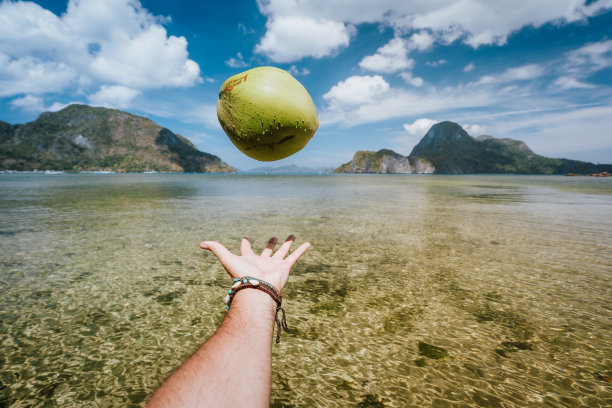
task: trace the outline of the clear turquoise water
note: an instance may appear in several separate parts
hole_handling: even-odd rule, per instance
[[[372,406],[376,400],[388,407],[453,406],[553,407],[606,406],[612,401],[611,384],[604,377],[612,375],[612,179],[518,176],[319,175],[315,176],[190,175],[0,174],[0,407],[141,406],[160,382],[211,334],[223,317],[223,298],[230,281],[214,257],[197,248],[202,239],[216,239],[236,251],[241,236],[248,235],[260,249],[271,235],[297,234],[299,242],[308,240],[314,245],[295,268],[286,287],[284,304],[292,332],[274,347],[272,407]],[[436,359],[421,342],[443,348]]]

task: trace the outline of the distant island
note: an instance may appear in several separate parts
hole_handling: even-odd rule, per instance
[[[242,173],[263,174],[315,174],[332,173],[334,170],[334,168],[327,168],[323,167],[317,168],[304,167],[295,165],[286,165],[282,166],[274,167],[269,166],[265,167],[259,167],[246,171],[238,171]]]
[[[37,170],[142,172],[146,171],[169,172],[235,172],[236,169],[212,154],[201,152],[186,138],[158,125],[150,119],[130,114],[119,110],[73,104],[60,111],[42,113],[37,120],[26,124],[11,125],[0,120],[0,170],[28,171]]]
[[[471,136],[458,124],[447,121],[433,125],[408,156],[403,156],[391,150],[385,149],[377,151],[357,151],[350,162],[343,164],[334,171],[338,173],[367,173],[474,174],[583,174],[612,172],[612,164],[599,164],[567,159],[548,158],[534,153],[524,142],[507,138],[499,139],[486,135],[475,138]]]

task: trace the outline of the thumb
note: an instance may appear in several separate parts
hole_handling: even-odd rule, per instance
[[[217,242],[213,241],[205,241],[200,243],[200,248],[211,251],[216,256],[223,266],[227,269],[227,266],[231,260],[234,255],[226,248],[221,244]]]

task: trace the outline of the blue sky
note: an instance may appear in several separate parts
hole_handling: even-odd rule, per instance
[[[314,167],[335,167],[351,159],[355,151],[390,148],[406,156],[434,122],[449,120],[459,123],[473,136],[484,134],[523,140],[537,153],[549,156],[612,163],[612,0],[587,1],[579,0],[462,0],[458,1],[362,0],[172,1],[154,0],[53,0],[30,2],[0,2],[0,119],[13,124],[32,121],[44,110],[57,110],[73,102],[117,108],[147,117],[193,141],[199,149],[216,155],[242,170],[267,165],[242,155],[231,143],[218,124],[215,107],[219,88],[227,77],[256,66],[273,65],[290,71],[309,91],[318,109],[320,128],[304,150],[271,165],[296,165]]]

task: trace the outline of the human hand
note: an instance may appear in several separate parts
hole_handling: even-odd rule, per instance
[[[286,283],[291,269],[298,260],[306,251],[310,247],[310,243],[305,243],[300,246],[289,255],[289,251],[295,240],[295,236],[291,234],[274,254],[274,249],[278,241],[276,237],[270,238],[266,246],[260,255],[255,254],[252,249],[250,239],[243,237],[240,248],[240,256],[234,254],[227,249],[220,243],[213,241],[205,241],[200,244],[200,248],[212,251],[232,278],[237,278],[245,276],[249,276],[263,280],[271,284],[280,292]]]

